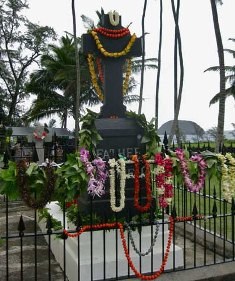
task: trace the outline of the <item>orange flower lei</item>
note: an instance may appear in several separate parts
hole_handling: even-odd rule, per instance
[[[145,175],[146,191],[146,195],[147,201],[145,206],[140,206],[139,203],[139,193],[140,189],[139,180],[139,163],[137,155],[133,155],[132,158],[132,159],[134,162],[134,204],[135,208],[141,212],[145,212],[149,210],[150,209],[152,200],[151,183],[150,166],[147,160],[143,156],[143,160],[145,167]]]
[[[101,63],[101,58],[96,58],[96,63],[98,71],[98,76],[101,82],[104,83],[104,76]]]
[[[159,277],[164,270],[169,255],[174,229],[174,219],[171,215],[169,218],[170,225],[168,239],[166,249],[162,263],[160,267],[160,270],[156,271],[154,274],[150,275],[145,275],[140,273],[136,268],[129,254],[129,252],[124,232],[123,224],[119,222],[100,224],[83,226],[80,230],[80,231],[74,233],[70,233],[66,230],[64,228],[64,233],[67,237],[71,237],[73,238],[77,237],[83,233],[83,232],[91,230],[110,229],[114,229],[119,228],[120,232],[120,235],[125,255],[127,259],[128,264],[135,274],[136,276],[142,280],[153,280]]]
[[[124,234],[123,225],[120,226],[120,233],[122,241],[124,252],[128,262],[128,264],[132,270],[135,274],[136,277],[141,279],[142,280],[153,280],[159,277],[164,270],[165,266],[167,262],[170,250],[172,240],[173,236],[174,228],[174,220],[170,215],[169,219],[170,223],[168,239],[165,253],[163,258],[162,263],[159,270],[154,273],[155,274],[149,275],[145,275],[139,272],[136,268],[131,259],[129,255],[128,247],[126,242]]]

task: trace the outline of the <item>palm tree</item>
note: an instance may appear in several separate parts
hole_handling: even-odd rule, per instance
[[[225,81],[230,83],[230,87],[226,88],[224,93],[222,94],[220,92],[215,95],[210,101],[210,105],[217,103],[220,99],[222,95],[226,95],[225,96],[225,99],[230,96],[232,96],[235,100],[235,66],[226,66],[224,67],[226,75],[225,77]],[[215,66],[207,69],[206,71],[220,71],[220,67],[219,66]],[[230,49],[225,49],[223,50],[229,53],[234,57],[235,57],[235,51]],[[235,39],[231,38],[228,39],[234,42],[235,42]]]
[[[76,119],[76,95],[77,83],[76,78],[75,55],[74,57],[75,50],[74,39],[67,35],[61,38],[60,42],[60,46],[53,45],[49,45],[49,53],[41,56],[41,69],[34,72],[31,76],[31,80],[26,86],[27,92],[37,95],[37,99],[33,103],[33,105],[27,115],[30,120],[40,119],[45,117],[49,117],[53,114],[58,114],[61,119],[62,127],[66,127],[66,122],[69,115]],[[86,63],[86,57],[79,53],[82,76],[81,84],[80,111],[85,104],[89,106],[100,103],[96,94],[90,86],[90,81],[89,74]]]
[[[222,4],[222,0],[210,0],[213,19],[214,28],[217,46],[218,56],[219,60],[220,74],[220,89],[219,106],[218,121],[217,128],[216,149],[215,147],[216,152],[218,152],[223,144],[224,136],[224,129],[225,107],[225,98],[226,100],[225,91],[225,86],[226,82],[225,75],[224,54],[223,44],[221,34],[216,4],[218,3]]]
[[[72,0],[71,5],[72,3],[72,9],[73,27],[73,34],[75,49],[75,56],[76,74],[76,89],[75,108],[75,146],[77,149],[78,141],[79,123],[79,117],[80,99],[80,67],[79,56],[78,47],[77,36],[76,19],[75,4],[75,0]]]

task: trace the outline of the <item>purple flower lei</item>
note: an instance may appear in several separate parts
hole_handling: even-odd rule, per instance
[[[180,161],[180,165],[184,180],[184,182],[188,190],[192,192],[200,192],[198,191],[204,187],[204,186],[206,171],[207,164],[206,163],[202,157],[201,155],[195,155],[190,158],[190,160],[198,163],[198,165],[200,173],[198,179],[198,180],[195,184],[190,178],[190,176],[186,160],[185,161],[183,150],[181,149],[176,149],[176,155]]]
[[[96,196],[101,197],[105,192],[105,183],[107,176],[106,165],[105,161],[104,161],[99,157],[95,159],[91,162],[89,160],[90,156],[89,151],[83,148],[80,151],[80,159],[81,161],[84,165],[89,178],[87,190],[89,195],[90,193],[93,197]]]

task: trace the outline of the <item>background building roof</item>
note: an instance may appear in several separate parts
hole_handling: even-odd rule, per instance
[[[6,127],[12,129],[12,136],[26,136],[33,135],[34,130],[35,132],[35,127]],[[73,137],[73,133],[67,129],[63,128],[47,128],[49,132],[48,135],[49,136],[53,136],[56,132],[56,136],[58,137],[61,137],[66,136]]]
[[[186,135],[195,135],[199,136],[204,134],[205,132],[198,124],[192,121],[184,120],[178,120],[179,127],[180,131],[181,134]],[[174,120],[170,120],[163,124],[158,130],[158,134],[160,135],[164,135],[165,131],[169,136],[173,121]]]

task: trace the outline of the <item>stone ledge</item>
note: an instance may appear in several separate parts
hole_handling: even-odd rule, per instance
[[[230,262],[218,264],[202,267],[172,272],[167,272],[163,274],[155,280],[162,281],[234,281],[235,279],[235,260],[234,262]],[[132,280],[141,280],[139,279],[133,278],[135,279],[131,279]],[[126,279],[122,281],[128,281],[129,279]]]
[[[172,280],[177,281],[234,281],[235,279],[235,262],[226,262],[228,263],[217,264],[198,268],[181,271],[176,272],[166,273],[158,278],[158,280],[163,281],[168,281]]]

